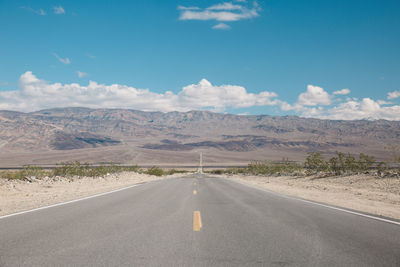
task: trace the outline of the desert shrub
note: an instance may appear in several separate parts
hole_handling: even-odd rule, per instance
[[[22,170],[5,170],[0,172],[0,177],[6,179],[10,179],[15,180],[13,179],[20,180],[21,180],[25,178],[25,177],[21,171]]]
[[[185,170],[170,169],[165,171],[164,170],[164,175],[171,175],[177,173],[189,173],[187,172],[189,171]]]
[[[48,175],[49,175],[49,171],[46,170],[41,167],[32,166],[28,165],[24,165],[22,169],[20,170],[11,170],[3,171],[0,173],[0,177],[2,178],[9,179],[18,179],[22,180],[26,178],[34,177],[38,179],[42,178]]]
[[[388,167],[387,163],[383,162],[379,162],[377,165],[377,173],[379,176],[383,176],[387,173],[388,169]]]
[[[131,171],[136,172],[139,170],[139,166],[129,166],[109,165],[93,166],[86,163],[82,164],[77,161],[74,162],[66,162],[59,164],[52,171],[53,176],[62,176],[66,177],[77,176],[97,177],[102,176],[113,173],[117,173],[125,171]]]
[[[150,175],[158,176],[162,176],[164,173],[164,172],[161,168],[154,166],[150,168],[149,168],[142,173],[144,173]]]
[[[310,174],[310,172],[317,172],[328,171],[329,169],[329,165],[323,158],[320,152],[311,152],[309,154],[308,152],[308,157],[306,159],[304,166]]]
[[[360,171],[364,171],[364,172],[370,169],[373,165],[375,161],[375,158],[372,156],[367,155],[362,153],[360,153],[358,162],[359,168]]]
[[[354,156],[353,156],[348,153],[348,154],[344,156],[344,170],[348,172],[357,172],[359,169],[358,163],[357,162]]]
[[[219,175],[224,174],[226,170],[218,169],[214,170],[207,171],[207,173]]]
[[[342,174],[341,173],[341,169],[339,165],[339,162],[338,157],[332,157],[331,159],[330,157],[329,164],[329,169],[336,175]]]

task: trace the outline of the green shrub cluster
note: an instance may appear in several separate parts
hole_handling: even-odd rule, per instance
[[[250,163],[247,167],[243,168],[238,168],[218,169],[209,171],[208,173],[215,174],[237,174],[260,175],[270,175],[283,174],[290,175],[298,172],[302,170],[302,167],[299,163],[291,162],[287,159],[283,159],[283,161],[279,163],[258,162],[254,162]]]
[[[141,169],[140,173],[142,173],[150,175],[160,176],[167,175],[171,175],[177,173],[185,173],[189,172],[185,170],[180,170],[174,169],[164,170],[161,168],[154,166],[142,171]]]
[[[55,168],[46,170],[41,167],[36,167],[27,165],[22,168],[24,169],[18,170],[6,171],[0,172],[0,177],[8,179],[23,179],[32,177],[32,176],[38,179],[48,176],[50,177],[55,176],[69,177],[78,176],[96,177],[103,176],[107,174],[115,173],[127,171],[139,172],[139,166],[130,166],[108,165],[94,166],[87,163],[82,164],[77,161],[74,162],[66,162],[58,164]]]
[[[104,176],[108,174],[123,172],[125,171],[130,172],[135,172],[158,176],[167,175],[171,175],[177,173],[186,173],[189,171],[173,169],[165,170],[154,166],[147,169],[141,169],[137,166],[106,165],[94,166],[87,163],[81,163],[78,161],[74,162],[65,162],[58,164],[54,169],[44,169],[41,167],[25,166],[20,170],[9,170],[0,172],[0,178],[11,179],[30,179],[32,176],[38,179],[48,176],[49,177],[59,176],[66,177],[71,177],[75,176],[84,177],[97,177]]]
[[[157,176],[162,176],[164,173],[163,169],[162,169],[158,167],[155,166],[151,167],[143,171],[140,172],[145,174]]]
[[[42,178],[49,175],[49,171],[44,169],[41,167],[32,166],[28,165],[24,165],[22,170],[9,170],[0,172],[0,176],[1,178],[14,179],[24,179],[28,177]]]
[[[370,156],[360,153],[358,159],[349,153],[347,154],[340,152],[336,152],[336,156],[332,157],[327,161],[322,157],[321,153],[317,152],[311,152],[306,159],[304,166],[308,173],[325,172],[333,173],[336,175],[347,173],[351,173],[364,172],[370,169],[373,165],[375,161],[374,157]]]
[[[138,166],[128,166],[110,165],[106,165],[94,166],[87,163],[82,164],[78,161],[73,162],[65,162],[60,164],[52,170],[52,175],[54,176],[73,177],[71,176],[94,177],[103,176],[107,174],[116,173],[127,171],[131,171],[136,172],[140,169]]]

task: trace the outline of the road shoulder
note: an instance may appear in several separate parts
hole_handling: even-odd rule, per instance
[[[185,176],[185,174],[177,174],[166,176],[153,176],[144,174],[140,174],[132,172],[124,172],[120,173],[107,175],[103,177],[75,177],[71,178],[55,177],[47,178],[30,182],[19,180],[14,180],[0,179],[0,216],[6,215],[27,210],[34,209],[59,203],[66,202],[115,190],[142,183]]]
[[[321,178],[313,177],[304,177],[282,176],[275,177],[269,176],[253,176],[231,175],[218,176],[250,185],[286,195],[328,204],[344,208],[396,219],[400,219],[400,180],[391,178],[377,178],[372,176],[360,175]]]

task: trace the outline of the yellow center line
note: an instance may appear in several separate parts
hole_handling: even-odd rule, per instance
[[[200,231],[200,230],[202,227],[202,223],[201,218],[200,211],[194,211],[193,216],[193,231]]]
[[[197,190],[195,188],[193,191],[193,195],[197,195]]]

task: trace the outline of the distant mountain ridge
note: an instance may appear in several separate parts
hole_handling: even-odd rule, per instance
[[[76,150],[87,154],[88,161],[92,160],[91,152],[106,147],[114,151],[120,149],[136,155],[133,159],[123,158],[116,159],[117,162],[131,162],[138,154],[201,151],[222,155],[221,158],[236,158],[246,151],[248,160],[263,158],[283,154],[297,158],[309,151],[322,151],[330,154],[337,150],[354,153],[365,152],[385,158],[384,146],[398,143],[400,139],[400,121],[372,120],[344,121],[324,120],[291,116],[245,115],[222,114],[205,111],[175,112],[149,112],[121,109],[59,108],[27,113],[11,111],[0,111],[0,155],[11,154],[25,155],[39,151],[53,153],[60,151]],[[90,149],[90,153],[84,150]]]

